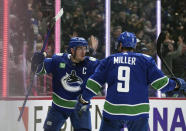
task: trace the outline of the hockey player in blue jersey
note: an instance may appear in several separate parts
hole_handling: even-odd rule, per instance
[[[84,38],[80,37],[75,37],[70,39],[69,46],[69,50],[72,54],[62,53],[56,54],[51,57],[53,58],[45,58],[42,53],[35,53],[32,59],[32,71],[37,70],[38,74],[48,73],[52,73],[53,77],[52,84],[53,91],[52,100],[52,106],[48,113],[47,117],[44,124],[44,131],[59,131],[69,116],[71,121],[74,131],[91,131],[91,125],[90,112],[91,111],[87,110],[80,116],[75,114],[78,113],[74,109],[77,102],[77,98],[82,92],[81,87],[85,87],[86,82],[95,69],[99,63],[99,61],[92,57],[85,56],[87,49],[88,43]]]
[[[123,127],[125,123],[129,131],[148,131],[148,122],[149,114],[150,106],[149,108],[148,89],[149,83],[153,88],[164,92],[172,90],[177,90],[186,89],[185,81],[179,78],[169,78],[163,74],[161,70],[158,69],[155,62],[153,58],[147,55],[133,52],[133,51],[136,46],[136,37],[133,33],[127,32],[123,32],[118,39],[119,44],[118,49],[120,53],[114,54],[102,60],[100,64],[97,68],[94,74],[88,79],[85,90],[83,90],[82,96],[79,97],[79,101],[76,107],[79,111],[79,112],[83,112],[86,108],[86,104],[88,104],[90,99],[98,93],[105,82],[108,84],[106,99],[104,104],[103,117],[101,124],[100,131],[120,131]]]

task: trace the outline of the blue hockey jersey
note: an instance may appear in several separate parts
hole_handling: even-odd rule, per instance
[[[72,111],[74,108],[77,101],[77,96],[81,94],[82,92],[82,88],[85,87],[88,78],[94,73],[95,69],[99,63],[99,61],[92,57],[90,57],[86,56],[84,61],[80,63],[76,64],[71,61],[70,58],[70,54],[62,53],[58,53],[60,54],[53,55],[53,57],[51,58],[47,58],[45,59],[43,64],[44,64],[42,71],[42,73],[52,73],[53,77],[52,82],[52,87],[53,91],[52,100],[53,98],[52,106],[60,110],[68,111]]]
[[[103,59],[93,75],[88,79],[85,90],[83,92],[82,97],[87,101],[97,94],[100,90],[103,84],[106,83],[108,84],[107,93],[106,99],[104,105],[103,116],[107,118],[114,119],[132,120],[141,117],[149,117],[149,109],[148,88],[150,84],[154,88],[163,92],[169,91],[175,88],[176,84],[174,80],[170,79],[161,72],[157,67],[155,62],[153,58],[147,55],[139,53],[127,52],[129,53],[119,53],[112,55],[107,58]]]

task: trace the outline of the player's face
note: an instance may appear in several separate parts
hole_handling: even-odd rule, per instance
[[[80,46],[78,47],[77,47],[75,52],[73,53],[76,53],[75,56],[76,61],[78,62],[83,61],[86,54],[87,49],[88,48],[84,46]]]

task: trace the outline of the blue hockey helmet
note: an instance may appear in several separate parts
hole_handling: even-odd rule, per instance
[[[128,32],[125,32],[121,33],[118,39],[118,43],[122,43],[122,47],[128,47],[135,48],[137,43],[136,37],[135,34]]]
[[[71,38],[71,39],[69,43],[69,49],[72,48],[80,46],[88,46],[88,42],[82,37],[75,37]]]

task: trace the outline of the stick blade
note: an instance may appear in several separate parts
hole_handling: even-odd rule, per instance
[[[56,22],[63,14],[64,12],[62,7],[61,9],[55,17],[54,18]]]

